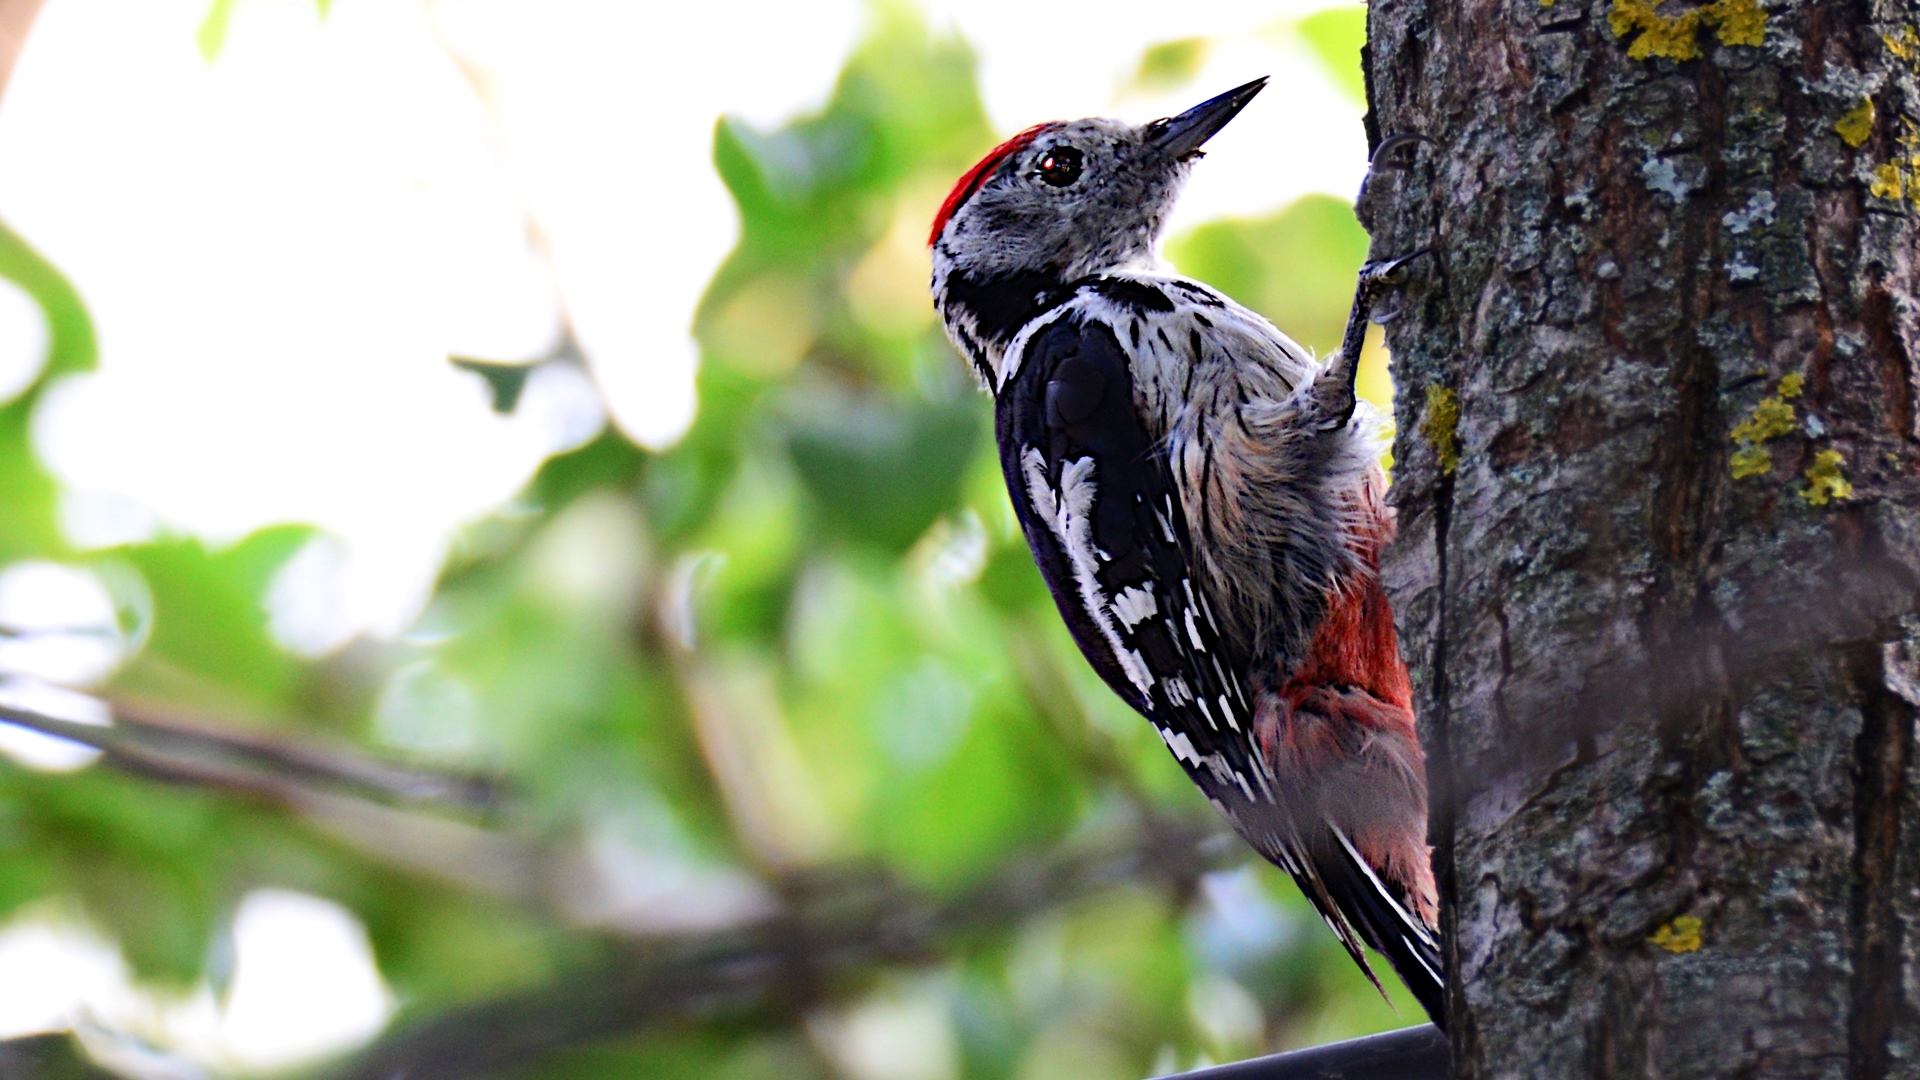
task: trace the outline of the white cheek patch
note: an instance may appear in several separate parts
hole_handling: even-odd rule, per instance
[[[1107,643],[1109,649],[1127,677],[1144,697],[1150,697],[1154,679],[1140,653],[1123,645],[1097,578],[1099,557],[1091,532],[1091,510],[1096,493],[1094,460],[1088,456],[1065,464],[1057,492],[1048,481],[1046,461],[1038,449],[1029,446],[1022,449],[1021,461],[1030,506],[1052,532],[1066,554],[1079,589],[1082,607]]]

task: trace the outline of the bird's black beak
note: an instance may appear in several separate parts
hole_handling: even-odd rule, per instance
[[[1267,77],[1262,76],[1202,103],[1176,116],[1156,121],[1149,125],[1149,143],[1173,158],[1180,159],[1196,153],[1203,144],[1229,122],[1267,84]]]

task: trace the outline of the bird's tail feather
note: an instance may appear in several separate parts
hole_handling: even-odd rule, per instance
[[[1385,957],[1437,1026],[1446,1028],[1446,976],[1444,962],[1435,931],[1411,910],[1405,899],[1383,881],[1342,830],[1328,825],[1329,841],[1311,854],[1324,891],[1342,917],[1358,931],[1360,937]]]

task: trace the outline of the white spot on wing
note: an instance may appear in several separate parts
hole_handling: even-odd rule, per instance
[[[1113,612],[1130,631],[1145,619],[1156,614],[1158,610],[1154,595],[1146,589],[1138,586],[1132,586],[1123,590],[1113,603]]]
[[[1232,777],[1238,784],[1249,802],[1256,801],[1254,793],[1248,784],[1243,774],[1237,770],[1231,770]]]
[[[1220,685],[1224,687],[1232,684],[1233,680],[1228,675],[1220,661],[1217,655],[1210,658]],[[1222,700],[1224,708],[1225,699],[1223,695]]]
[[[1218,625],[1211,610],[1210,606],[1206,601],[1203,595],[1199,600],[1199,605],[1203,614],[1209,625],[1217,635],[1220,631]]]
[[[1177,733],[1165,728],[1161,728],[1156,725],[1156,729],[1177,760],[1191,763],[1196,766],[1202,763],[1203,759],[1194,748],[1188,736],[1183,732]]]
[[[1263,797],[1265,801],[1271,803],[1276,801],[1268,779],[1269,769],[1257,746],[1253,746],[1254,779],[1259,786]],[[1253,741],[1250,737],[1249,744],[1253,745]]]
[[[1097,577],[1098,557],[1092,537],[1090,515],[1096,493],[1094,460],[1088,456],[1065,464],[1057,492],[1047,481],[1045,459],[1036,447],[1023,448],[1021,459],[1030,505],[1058,539],[1071,564],[1083,608],[1108,644],[1109,649],[1127,677],[1143,696],[1150,695],[1153,677],[1139,653],[1125,646],[1114,626]]]
[[[1171,704],[1177,706],[1189,703],[1193,700],[1193,694],[1182,677],[1172,676],[1162,680],[1162,685]]]

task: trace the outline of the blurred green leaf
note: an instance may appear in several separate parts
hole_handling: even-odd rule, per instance
[[[20,235],[0,222],[0,275],[16,284],[39,304],[49,327],[48,356],[36,384],[0,408],[0,562],[28,556],[52,556],[64,553],[67,547],[56,523],[57,489],[30,445],[30,418],[46,386],[58,377],[93,370],[98,356],[93,325],[77,292],[63,274],[34,250]]]
[[[221,696],[203,703],[229,705],[244,702],[256,709],[284,708],[299,679],[299,665],[270,638],[265,599],[276,573],[315,533],[309,526],[281,526],[257,532],[224,550],[211,550],[197,539],[164,539],[123,549],[122,557],[140,571],[153,594],[154,620],[148,647],[120,678],[119,685],[132,692],[176,697],[218,690]]]
[[[551,459],[544,464],[533,482],[531,490],[540,506],[548,510],[557,511],[586,493],[597,490],[628,490],[638,483],[650,459],[616,430],[609,427],[593,440],[578,449]]]
[[[797,474],[821,511],[827,531],[899,553],[922,535],[935,519],[957,506],[965,467],[984,436],[984,416],[978,402],[967,398],[949,402],[900,401],[817,393],[796,397],[788,411],[787,449]]]
[[[474,374],[488,385],[493,411],[505,415],[512,414],[536,364],[510,364],[479,360],[463,357],[453,357],[450,362],[457,368]]]
[[[695,322],[708,361],[750,368],[764,378],[808,357],[901,387],[917,353],[875,336],[851,312],[845,286],[864,255],[894,224],[902,196],[924,192],[916,210],[930,218],[939,188],[994,140],[975,87],[973,54],[956,38],[933,36],[911,8],[883,3],[875,8],[875,28],[850,58],[824,110],[765,133],[733,118],[722,119],[715,133],[715,165],[740,209],[742,239],[712,281]],[[937,329],[927,320],[924,332],[937,338]]]
[[[246,828],[234,809],[201,792],[163,790],[95,772],[55,778],[0,768],[0,798],[19,799],[17,812],[40,850],[52,856],[66,888],[83,900],[87,914],[115,936],[132,968],[141,975],[181,986],[202,974],[222,907],[230,899],[226,877],[236,845]]]
[[[58,375],[93,370],[97,361],[97,349],[92,321],[79,295],[67,278],[12,229],[0,222],[0,276],[12,281],[38,302],[48,321],[50,332],[49,358],[42,375],[42,381]]]
[[[1352,292],[1354,275],[1367,256],[1369,240],[1347,203],[1324,195],[1309,195],[1268,217],[1211,222],[1169,241],[1166,254],[1182,273],[1205,281],[1269,318],[1295,340],[1323,354],[1338,346]]]
[[[1362,4],[1329,8],[1301,19],[1297,25],[1299,32],[1338,87],[1363,108],[1367,104],[1364,72],[1361,66],[1361,51],[1366,41],[1367,10]]]
[[[233,10],[238,0],[213,0],[195,35],[196,43],[205,61],[210,64],[216,60],[225,43]]]
[[[1190,37],[1154,45],[1144,52],[1131,81],[1134,87],[1147,92],[1163,92],[1177,89],[1193,80],[1211,53],[1213,42],[1205,37]]]
[[[671,1076],[716,1080],[826,1080],[819,1054],[795,1033],[758,1037],[721,1030],[671,1033],[642,1040],[624,1040],[596,1048],[571,1052],[526,1074],[529,1080],[652,1080]]]

